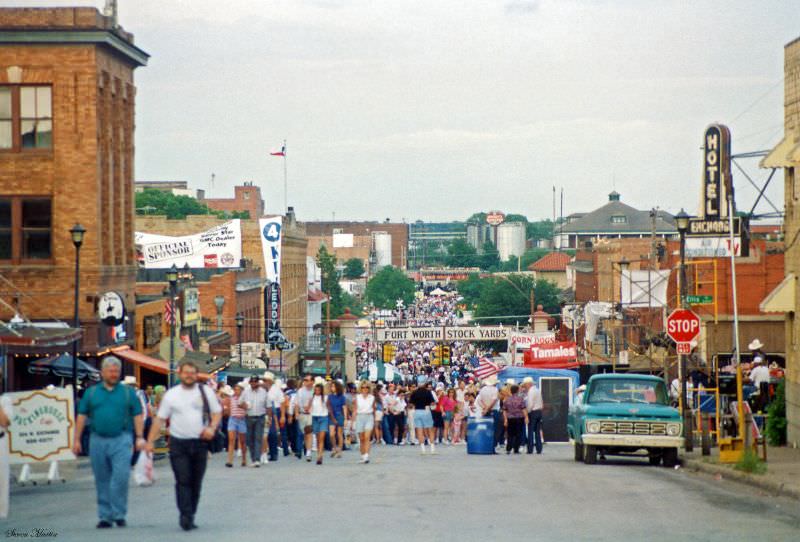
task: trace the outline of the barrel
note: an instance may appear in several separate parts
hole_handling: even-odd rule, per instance
[[[467,454],[494,454],[494,419],[491,417],[469,417],[467,425]]]

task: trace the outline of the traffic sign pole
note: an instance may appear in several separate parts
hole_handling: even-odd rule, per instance
[[[693,439],[691,405],[687,405],[687,381],[688,377],[687,362],[687,356],[691,351],[691,342],[699,335],[701,320],[697,314],[685,308],[674,310],[667,318],[667,333],[677,344],[677,351],[679,358],[679,379],[681,383],[681,390],[680,405],[684,421],[685,449],[690,452],[693,448]],[[686,296],[682,295],[681,299],[685,302]]]

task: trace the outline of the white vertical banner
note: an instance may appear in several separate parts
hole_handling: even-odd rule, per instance
[[[259,219],[259,225],[261,236],[262,248],[265,262],[266,278],[273,283],[280,284],[281,254],[282,224],[282,216]]]

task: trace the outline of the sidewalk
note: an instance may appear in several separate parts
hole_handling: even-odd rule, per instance
[[[768,447],[767,454],[767,471],[763,474],[751,474],[734,469],[734,464],[719,464],[719,448],[712,448],[710,456],[703,456],[700,448],[696,446],[692,452],[682,454],[683,466],[690,470],[698,471],[713,475],[718,475],[759,488],[774,495],[781,495],[800,500],[800,449],[781,447]]]

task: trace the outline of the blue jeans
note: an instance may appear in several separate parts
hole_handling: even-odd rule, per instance
[[[534,446],[538,455],[542,452],[541,428],[542,422],[542,411],[540,410],[529,411],[529,416],[527,446],[528,453],[532,453]]]
[[[260,460],[265,420],[265,416],[246,416],[247,433],[246,436],[246,443],[251,455],[251,460],[254,464],[260,461]]]
[[[384,415],[384,419],[386,422],[386,426],[387,430],[384,431],[384,439],[387,444],[394,444],[394,433],[396,426],[396,416],[387,412]]]
[[[283,450],[283,455],[287,457],[290,453],[289,448],[288,419],[287,415],[287,420],[283,427],[280,428],[281,446]],[[276,423],[280,423],[280,409],[277,409],[278,414],[276,416]]]
[[[504,438],[505,428],[503,424],[502,413],[500,410],[493,410],[492,415],[494,422],[494,447],[495,447],[504,442]]]
[[[272,422],[270,425],[268,433],[268,459],[271,461],[278,461],[278,424],[280,417],[280,408],[273,408]]]
[[[381,422],[381,428],[383,435],[383,439],[386,444],[392,444],[392,438],[390,430],[389,413],[384,411],[384,415]]]
[[[90,439],[89,454],[94,475],[97,495],[98,514],[99,520],[110,521],[126,519],[133,440],[133,435],[128,431],[115,437],[105,437],[92,433]]]

